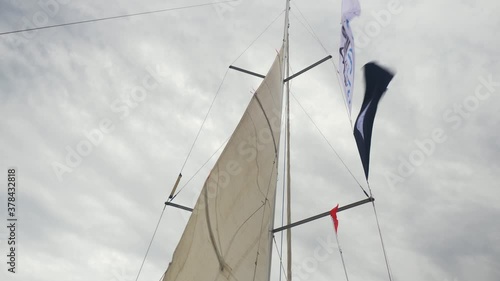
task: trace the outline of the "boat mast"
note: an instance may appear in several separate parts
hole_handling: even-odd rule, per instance
[[[290,163],[290,120],[289,116],[290,100],[290,94],[289,79],[285,83],[286,109],[286,172],[287,194],[287,224],[291,224],[291,186]],[[285,23],[284,29],[285,57],[285,77],[289,78],[289,72],[290,68],[289,63],[289,22],[290,0],[286,0]],[[287,231],[287,281],[292,281],[292,260],[291,237],[291,231],[290,227]]]

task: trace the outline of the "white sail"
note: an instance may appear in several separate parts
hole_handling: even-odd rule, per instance
[[[282,48],[268,73],[251,100],[243,116],[225,148],[208,177],[204,185],[190,218],[164,277],[163,281],[191,281],[202,280],[213,281],[232,280],[245,281],[249,280],[260,281],[269,280],[271,257],[272,235],[270,231],[273,226],[281,120],[283,89],[283,48]]]

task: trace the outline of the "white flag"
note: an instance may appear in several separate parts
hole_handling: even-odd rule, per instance
[[[342,28],[339,52],[340,55],[339,70],[342,80],[342,84],[347,104],[349,116],[351,116],[352,99],[354,78],[354,70],[355,66],[354,53],[354,40],[349,23],[351,19],[360,14],[360,5],[358,0],[342,0]]]

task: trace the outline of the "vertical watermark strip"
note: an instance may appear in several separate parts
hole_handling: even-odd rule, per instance
[[[16,193],[18,187],[17,184],[17,168],[8,168],[7,173],[7,211],[6,226],[8,230],[7,239],[7,262],[8,266],[7,270],[12,273],[16,273],[16,261],[18,257],[17,254],[17,225],[18,223],[16,203],[17,194]]]

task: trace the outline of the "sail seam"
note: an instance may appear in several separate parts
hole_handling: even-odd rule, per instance
[[[273,141],[273,143],[275,151],[275,155],[277,155],[277,146],[276,141],[275,139],[273,130],[268,117],[260,101],[260,100],[257,95],[259,93],[256,93],[255,96],[257,103],[258,101],[259,106],[261,109],[269,127]]]
[[[218,248],[216,244],[211,222],[209,213],[208,194],[208,185],[206,185],[204,189],[205,205],[205,212],[207,223],[207,227],[209,232],[209,236],[220,265],[220,269],[223,270],[225,266],[225,263]],[[219,183],[217,178],[217,180],[217,187]]]
[[[257,179],[256,184],[259,191],[265,199],[267,197],[262,190],[260,185],[258,181],[258,177],[260,173],[260,169],[258,161],[259,157],[259,149],[256,149],[256,153],[255,162],[257,170]],[[256,136],[258,135],[257,130],[255,124],[255,122],[251,116],[252,115],[249,115],[250,119],[251,120],[254,127],[254,131]],[[257,140],[255,140],[255,147],[257,147]]]
[[[228,249],[226,253],[226,256],[229,251],[233,242],[234,242],[234,238],[235,238],[237,234],[246,223],[266,204],[263,204],[253,212],[238,228],[235,233],[231,239],[231,241],[229,243]]]
[[[217,235],[217,239],[218,241],[221,254],[222,256],[222,250],[223,252],[222,245],[220,238],[219,223],[218,216],[219,212],[217,211],[219,210],[218,207],[219,196],[215,196],[214,205],[215,203],[215,209],[214,213],[215,225]],[[219,179],[220,169],[218,164],[217,166],[217,192],[218,194]]]
[[[259,240],[257,246],[257,253],[254,270],[254,275],[253,280],[255,280],[256,272],[256,271],[258,264],[259,253],[260,243],[262,239],[263,231],[262,231],[264,223],[264,221],[266,210],[266,204],[267,206],[269,199],[268,201],[269,192],[274,172],[276,167],[273,164],[273,171],[270,176],[267,188],[266,196],[265,197],[265,201],[263,202],[264,208],[262,215],[260,230]],[[268,231],[268,235],[271,235],[270,231],[269,233]]]

